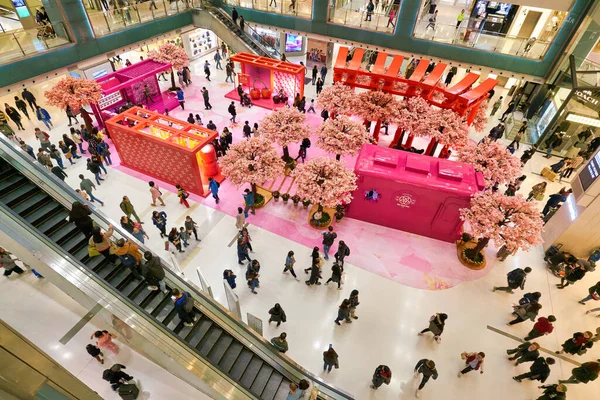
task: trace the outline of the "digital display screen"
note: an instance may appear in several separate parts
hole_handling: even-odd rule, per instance
[[[579,175],[579,179],[581,184],[584,191],[588,189],[595,180],[597,179],[600,172],[600,157],[598,153],[593,159],[589,161],[587,165],[582,169]]]
[[[302,52],[302,36],[295,35],[291,34],[286,34],[285,45],[285,52]]]

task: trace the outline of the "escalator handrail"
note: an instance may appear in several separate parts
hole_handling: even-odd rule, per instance
[[[190,280],[182,274],[177,273],[169,268],[165,268],[165,272],[176,286],[190,292],[197,303],[201,305],[200,309],[216,323],[227,331],[237,340],[249,348],[280,373],[289,379],[296,382],[303,378],[319,384],[319,391],[326,395],[331,399],[354,399],[352,395],[341,389],[327,383],[275,349],[268,340],[251,329],[220,304],[202,291]],[[57,195],[51,196],[69,210],[74,201],[87,203],[94,216],[94,222],[104,229],[111,225],[118,236],[133,239],[131,235],[122,229],[120,225],[105,215],[92,203],[87,202],[83,199],[69,186],[64,182],[56,177],[38,162],[32,162],[31,157],[7,139],[4,135],[0,135],[0,154],[5,153],[10,164],[42,189],[47,188]],[[136,241],[142,252],[147,251],[154,252],[145,245]],[[88,272],[86,268],[82,267],[79,260],[73,260],[82,271]],[[165,332],[181,341],[179,337],[165,328]],[[137,308],[137,304],[125,299],[127,303]],[[207,360],[206,362],[217,371],[222,373]],[[117,298],[123,298],[122,293],[116,292]],[[105,286],[103,280],[99,280],[101,285]],[[241,387],[237,382],[231,381],[237,386]],[[14,164],[11,160],[15,161],[21,169]],[[112,286],[109,291],[114,295]],[[151,323],[156,324],[154,320],[150,318]],[[161,259],[162,264],[166,265],[165,261]],[[163,329],[161,323],[158,328]],[[53,185],[47,184],[49,180]]]

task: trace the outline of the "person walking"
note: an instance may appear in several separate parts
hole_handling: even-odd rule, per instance
[[[143,244],[145,243],[145,239],[150,239],[146,233],[142,228],[140,223],[134,223],[131,219],[126,216],[122,216],[120,220],[121,227],[129,233],[136,239]]]
[[[186,230],[189,235],[193,234],[195,238],[196,241],[201,241],[198,237],[197,228],[197,224],[190,216],[186,216],[184,224]]]
[[[325,285],[327,286],[331,281],[337,283],[337,290],[341,290],[342,270],[340,266],[336,261],[332,266],[331,271],[332,269],[332,274],[330,278],[326,281]]]
[[[294,253],[293,251],[289,251],[286,257],[285,264],[285,266],[283,270],[283,274],[289,271],[294,278],[298,281],[300,281],[300,280],[297,276],[293,268],[296,261],[294,257]]]
[[[559,182],[561,182],[563,178],[567,179],[571,177],[572,172],[578,168],[583,162],[584,161],[583,154],[582,152],[579,152],[578,155],[570,159],[568,165],[564,167],[560,174]]]
[[[35,96],[30,92],[29,92],[27,88],[24,88],[21,95],[28,103],[31,109],[34,113],[38,106],[37,105]]]
[[[36,137],[40,142],[41,147],[45,150],[49,152],[51,148],[51,143],[49,139],[50,137],[48,133],[38,128],[35,128],[34,133]]]
[[[86,151],[83,149],[82,144],[82,137],[80,132],[75,129],[76,128],[70,127],[70,132],[71,138],[73,141],[78,147],[81,154],[86,154]]]
[[[576,264],[573,268],[567,269],[565,276],[561,277],[561,281],[560,284],[556,284],[557,289],[563,289],[568,286],[574,284],[578,281],[583,279],[587,272],[586,266],[583,264]]]
[[[27,109],[27,106],[25,102],[17,96],[14,96],[15,104],[16,108],[24,114],[27,118],[29,121],[31,118],[29,116]]]
[[[536,360],[540,355],[539,351],[540,345],[535,342],[531,343],[529,342],[525,342],[516,347],[517,348],[507,350],[506,353],[511,357],[507,358],[512,361],[517,360],[515,366],[525,362],[532,362]]]
[[[396,12],[395,8],[391,10],[388,17],[388,21],[386,27],[387,28],[389,28],[391,24],[394,29],[395,27],[395,22]]]
[[[39,148],[37,153],[36,158],[40,164],[44,166],[49,170],[51,170],[53,166],[51,159],[49,154],[45,152],[43,148]]]
[[[184,107],[185,99],[185,95],[182,89],[183,88],[179,88],[176,93],[179,104],[181,106],[182,110],[185,110],[185,105]]]
[[[176,288],[171,290],[171,296],[174,302],[174,307],[180,319],[186,327],[192,327],[194,322],[198,320],[198,318],[195,314],[194,305],[195,302],[190,293],[186,292],[182,292]]]
[[[547,317],[540,317],[534,325],[531,331],[527,335],[523,340],[529,341],[535,338],[547,335],[553,332],[554,327],[552,323],[556,321],[556,317],[554,315],[550,315]]]
[[[234,6],[232,9],[232,19],[235,25],[237,25],[237,20],[239,15],[238,12]]]
[[[152,200],[151,206],[156,206],[156,200],[158,199],[161,203],[162,206],[165,206],[165,204],[161,196],[162,196],[162,192],[160,190],[159,186],[154,183],[156,182],[150,181],[149,180],[149,185],[150,189],[149,190],[151,194]]]
[[[437,19],[438,11],[436,10],[429,18],[428,23],[425,29],[426,32],[429,28],[430,28],[435,31],[435,27]]]
[[[538,303],[531,303],[523,305],[513,305],[513,310],[512,314],[516,316],[515,319],[507,323],[508,326],[510,326],[521,323],[529,319],[529,320],[534,321],[538,314],[540,309],[542,308],[542,305]]]
[[[114,364],[111,368],[103,371],[102,378],[110,383],[113,390],[117,391],[128,382],[134,379],[134,377],[129,375],[121,370],[127,368],[121,364]]]
[[[236,225],[235,225],[238,231],[240,231],[245,225],[245,217],[244,210],[240,207],[238,207],[238,213],[236,217]]]
[[[228,109],[228,111],[232,117],[231,116],[230,121],[234,124],[236,123],[235,119],[237,114],[235,106],[234,101],[232,101],[229,106]]]
[[[63,141],[62,141],[70,150],[71,155],[72,154],[73,158],[78,159],[82,157],[78,155],[77,150],[77,144],[69,135],[65,134],[63,134]]]
[[[269,325],[272,321],[277,323],[276,327],[280,326],[282,322],[285,323],[287,318],[285,312],[282,308],[279,303],[276,303],[269,311],[270,317],[268,321]]]
[[[57,162],[57,163],[61,169],[66,169],[63,162],[61,152],[57,149],[56,145],[52,144],[50,148],[49,153],[50,157]]]
[[[559,380],[558,383],[561,384],[571,384],[588,383],[593,381],[597,379],[600,373],[600,359],[599,361],[586,362],[582,364],[578,367],[572,369],[570,378],[566,380]]]
[[[465,17],[465,11],[466,10],[462,9],[457,17],[457,21],[455,29],[458,29],[460,26]]]
[[[334,322],[338,325],[341,325],[340,321],[344,320],[348,323],[352,323],[352,320],[350,318],[350,302],[348,299],[344,299],[340,305],[338,309],[338,313],[336,318]]]
[[[212,105],[210,104],[209,97],[209,93],[206,87],[202,87],[201,93],[202,93],[203,100],[205,108],[205,110],[209,110],[212,109]]]
[[[588,291],[589,295],[578,301],[579,304],[585,305],[586,302],[590,300],[594,300],[596,301],[600,300],[600,281],[599,281],[594,285],[590,287],[589,287]]]
[[[86,349],[87,353],[94,358],[99,362],[104,365],[104,359],[102,358],[104,355],[100,349],[94,345],[90,344],[89,343],[86,347]]]
[[[512,113],[514,110],[516,104],[514,100],[511,100],[508,105],[507,108],[502,115],[500,119],[501,122],[504,122],[508,115]]]
[[[178,184],[175,186],[177,190],[177,196],[178,196],[180,200],[180,204],[183,204],[186,208],[190,208],[190,206],[187,200],[189,196],[189,194],[185,189],[181,187],[182,186]]]
[[[316,92],[317,96],[322,92],[324,84],[324,80],[323,80],[320,78],[318,78],[316,85]]]
[[[490,116],[494,116],[495,114],[501,106],[503,101],[503,97],[501,95],[494,103],[492,106]]]
[[[249,139],[251,136],[251,128],[249,124],[249,121],[245,121],[244,125],[242,129],[244,138]]]
[[[578,332],[574,333],[572,338],[567,340],[561,345],[562,349],[556,352],[556,354],[561,354],[566,353],[572,355],[581,355],[586,353],[589,348],[593,347],[593,333],[589,331],[584,332]]]
[[[14,108],[12,107],[7,103],[5,103],[5,110],[6,114],[17,126],[19,130],[24,130],[24,128],[21,122],[21,116],[19,112]]]
[[[524,268],[526,269],[517,268],[511,271],[507,275],[507,280],[508,286],[500,287],[494,286],[492,291],[504,291],[512,294],[515,289],[519,288],[524,291],[524,287],[526,280],[527,275],[533,270],[529,267]]]
[[[153,211],[152,216],[152,220],[154,225],[159,229],[161,238],[163,238],[167,235],[166,231],[167,219],[167,214],[163,211],[159,212],[157,211]]]
[[[320,70],[320,72],[322,84],[324,84],[328,70],[326,66],[327,65],[323,65]],[[317,95],[319,93],[318,91]]]
[[[545,194],[545,191],[547,186],[547,182],[544,181],[533,186],[527,197],[526,201],[531,201],[531,199],[534,199],[538,201],[542,201]]]
[[[185,252],[182,248],[181,239],[180,235],[177,229],[178,228],[173,227],[169,233],[168,236],[168,241],[173,244],[178,252],[181,253]]]
[[[120,203],[120,207],[124,214],[129,218],[130,218],[132,214],[134,216],[138,223],[143,224],[143,223],[137,214],[134,207],[127,196],[123,196],[122,202]]]
[[[87,204],[83,204],[77,201],[72,203],[71,209],[69,213],[68,220],[70,223],[74,223],[77,228],[83,233],[86,239],[89,239],[92,235],[94,225],[93,221],[90,216],[91,212]]]
[[[237,276],[234,274],[232,270],[226,269],[228,270],[224,270],[223,275],[223,279],[226,280],[231,289],[235,289],[237,285],[236,284],[235,280]]]
[[[441,340],[441,335],[443,332],[447,318],[448,318],[447,314],[443,313],[437,313],[431,317],[430,317],[428,329],[427,327],[417,334],[420,336],[427,332],[431,332],[434,336],[434,339],[438,344]]]
[[[484,365],[485,353],[481,352],[462,352],[461,357],[465,362],[466,366],[457,374],[459,378],[465,374],[474,370],[479,370],[480,374],[484,374]]]
[[[327,350],[323,352],[323,371],[327,371],[329,374],[334,366],[337,370],[339,367],[339,357],[337,353],[333,348],[331,344],[330,344],[328,349]]]
[[[49,114],[46,110],[39,106],[36,106],[36,117],[38,120],[43,122],[49,130],[51,130],[53,126],[50,115]]]
[[[32,147],[21,140],[19,143],[20,146],[23,151],[24,151],[35,160],[36,159],[36,155],[35,154]]]
[[[14,272],[18,275],[20,275],[25,272],[23,269],[18,266],[15,262],[17,260],[12,257],[10,252],[6,251],[3,247],[0,247],[0,264],[4,269],[3,276],[8,277]]]
[[[278,351],[282,353],[286,353],[287,352],[289,348],[288,343],[286,339],[288,335],[284,332],[278,336],[271,339],[271,343]]]
[[[77,119],[76,115],[74,114],[70,106],[68,104],[67,107],[65,111],[68,118],[68,126],[72,126],[71,119],[74,119],[76,124],[80,123],[79,122]]]
[[[543,383],[546,381],[550,374],[550,365],[555,364],[555,360],[550,357],[546,358],[542,357],[538,357],[532,364],[530,367],[529,372],[515,376],[513,379],[518,382],[520,382],[524,379],[537,380]]]
[[[316,83],[316,82],[318,74],[318,68],[316,64],[313,66],[312,73],[312,80],[311,80],[313,87]]]
[[[119,352],[119,348],[112,340],[113,336],[109,332],[105,330],[98,330],[91,335],[90,339],[96,339],[96,346],[101,349],[105,349],[110,351],[117,356]]]
[[[220,69],[223,70],[223,69],[220,62],[222,58],[218,50],[218,48],[213,58],[216,64],[216,69]]]
[[[244,211],[245,216],[247,217],[248,215],[248,210],[251,210],[250,214],[256,214],[255,209],[255,200],[254,193],[250,190],[245,188],[243,196],[245,204]]]
[[[338,264],[343,268],[344,264],[344,261],[345,257],[350,255],[350,250],[348,246],[346,245],[344,241],[340,241],[339,244],[337,252],[335,254],[335,259]]]
[[[233,69],[232,65],[229,63],[227,63],[225,68],[226,74],[226,78],[225,82],[231,81],[229,82],[234,83],[233,76],[237,75],[236,74]]]
[[[321,272],[322,260],[319,256],[315,259],[313,258],[312,264],[310,270],[310,275],[309,280],[304,282],[309,286],[314,285],[320,285],[322,284],[318,281],[321,277]],[[307,272],[306,269],[305,272]]]
[[[208,187],[211,192],[212,196],[215,200],[215,203],[218,204],[220,200],[218,194],[218,190],[219,192],[220,185],[214,178],[210,177],[209,178],[209,182]]]
[[[247,260],[250,262],[252,261],[249,256],[248,251],[248,247],[246,242],[241,234],[238,234],[237,243],[237,248],[238,264],[243,265],[243,261]]]
[[[420,359],[417,363],[414,369],[415,378],[417,378],[420,373],[423,376],[420,384],[415,393],[415,397],[419,398],[421,391],[429,380],[429,379],[433,378],[435,381],[438,377],[438,372],[434,361],[427,359]]]
[[[104,179],[100,177],[101,172],[100,165],[99,163],[92,158],[91,158],[87,160],[87,170],[94,174],[95,179],[97,184],[101,185],[100,181],[103,181]]]
[[[379,365],[375,370],[372,379],[372,383],[370,387],[376,390],[383,384],[389,385],[391,383],[392,373],[391,369],[386,365]]]
[[[567,385],[561,384],[554,384],[552,385],[546,385],[538,386],[538,388],[543,390],[543,395],[539,397],[535,400],[566,400]]]
[[[64,169],[58,166],[55,166],[49,171],[53,174],[58,178],[63,181],[69,176],[62,170]]]
[[[87,178],[85,178],[83,174],[80,174],[79,177],[81,180],[80,185],[80,189],[86,192],[90,198],[91,203],[97,201],[102,205],[100,206],[104,206],[104,202],[99,199],[93,195],[93,190],[96,190],[96,186],[94,185],[92,181]]]
[[[210,65],[208,61],[209,60],[205,60],[204,66],[203,67],[206,79],[210,82],[210,77],[211,73],[210,69]]]
[[[372,15],[375,8],[375,6],[373,2],[373,0],[369,0],[369,3],[367,4],[366,11],[366,16],[365,21],[371,21]]]

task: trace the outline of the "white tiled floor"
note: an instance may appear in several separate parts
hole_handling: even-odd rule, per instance
[[[411,399],[417,384],[412,378],[412,369],[418,360],[426,357],[436,361],[440,374],[439,380],[428,383],[423,395],[424,399],[530,399],[538,397],[537,382],[516,383],[510,377],[526,370],[526,366],[513,367],[506,359],[505,350],[519,344],[514,340],[489,330],[488,325],[522,338],[529,330],[530,322],[507,328],[512,303],[518,302],[519,294],[490,293],[491,286],[504,283],[506,273],[516,267],[531,266],[534,270],[527,282],[527,291],[541,291],[542,315],[554,314],[558,318],[555,333],[538,341],[552,352],[575,331],[595,330],[600,321],[583,313],[587,308],[576,303],[598,279],[598,272],[590,274],[581,282],[559,292],[555,287],[556,279],[546,272],[540,247],[510,258],[496,266],[486,277],[443,291],[425,291],[402,286],[353,266],[351,256],[346,260],[347,281],[341,292],[327,286],[309,287],[282,273],[285,254],[290,250],[295,250],[299,277],[304,278],[303,268],[308,268],[310,249],[253,226],[250,218],[250,232],[256,253],[252,255],[262,263],[259,295],[252,295],[244,284],[244,271],[237,263],[235,247],[227,247],[235,234],[234,218],[197,203],[188,211],[178,204],[174,195],[169,193],[165,198],[170,221],[180,224],[188,213],[202,226],[200,233],[204,238],[194,251],[186,251],[181,262],[188,278],[197,281],[196,267],[203,271],[212,287],[217,300],[223,302],[222,271],[231,268],[238,276],[238,289],[243,316],[247,311],[263,319],[268,340],[283,330],[287,332],[290,345],[288,355],[302,366],[354,395],[356,399]],[[123,194],[127,194],[137,209],[151,238],[147,243],[163,256],[163,244],[150,220],[149,196],[146,183],[116,170],[109,170],[107,181],[98,189],[98,197],[107,202],[102,211],[116,221],[121,215],[118,205]],[[29,291],[40,311],[55,307],[46,298],[57,299],[61,294],[41,288],[41,283],[27,283],[34,277],[26,276],[19,282],[4,282],[5,294],[0,301],[5,301],[9,322],[28,335],[38,318],[27,310],[8,306],[13,298],[7,290],[20,288],[20,284],[32,285]],[[353,288],[360,291],[359,320],[339,327],[333,323],[339,303]],[[484,351],[487,355],[485,375],[471,373],[459,381],[455,376],[461,365],[461,351]],[[429,317],[436,312],[445,312],[450,316],[441,344],[435,344],[430,337],[418,337],[415,333],[427,326]],[[382,363],[390,366],[393,372],[392,384],[375,392],[369,389],[369,381],[375,367]],[[340,356],[340,369],[328,374],[321,374],[322,353],[331,342]],[[268,310],[278,301],[287,313],[288,321],[279,328],[267,326]],[[538,153],[523,171],[529,176],[521,190],[525,194],[532,185],[540,181],[540,177],[530,173],[546,163]],[[600,386],[595,384],[569,386],[569,399],[593,398]],[[574,365],[560,360],[553,368],[549,383],[568,376]],[[154,384],[168,382],[172,389],[186,393],[181,384],[172,384],[169,377],[150,369],[144,377],[152,376]],[[78,174],[85,169],[81,159],[77,166],[67,168],[68,183],[75,186]],[[576,361],[600,358],[600,350],[597,346]],[[80,364],[88,355],[72,356],[77,360],[76,369],[95,368],[99,366]],[[37,336],[34,342],[54,356],[59,356],[44,344],[45,337]],[[64,130],[63,114],[56,113],[59,127],[52,131],[53,135]],[[213,85],[219,85],[223,77],[221,71],[214,71]],[[70,312],[73,324],[85,311],[80,309]],[[64,326],[56,327],[56,337],[64,334]],[[328,279],[330,264],[324,266],[324,277]],[[312,97],[313,86],[309,84],[307,98]],[[25,137],[33,143],[29,129]],[[244,114],[252,118],[253,109]],[[555,185],[548,192],[557,190],[560,186]],[[98,387],[105,387],[98,377]],[[215,115],[226,111],[215,109]],[[522,146],[518,156],[528,146]]]

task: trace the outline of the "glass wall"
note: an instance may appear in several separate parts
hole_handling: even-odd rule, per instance
[[[192,8],[200,6],[201,0],[145,0],[140,1],[128,0],[84,0],[84,5],[92,27],[96,36],[102,36],[131,27],[131,26],[145,23],[168,16],[188,11]]]
[[[476,49],[533,59],[539,59],[543,58],[564,21],[568,11],[561,11],[482,0],[470,0],[442,1],[421,0],[421,8],[413,32],[413,36],[422,39],[451,44],[456,46],[476,48]]]
[[[312,19],[313,0],[224,0],[225,3],[231,6],[242,8],[242,10],[238,10],[239,14],[243,16],[243,8],[254,9],[273,13],[291,15],[301,18]]]
[[[328,15],[328,22],[330,23],[354,27],[369,30],[385,32],[390,34],[394,32],[398,17],[398,12],[400,5],[400,0],[390,0],[386,1],[372,0],[329,0]]]

